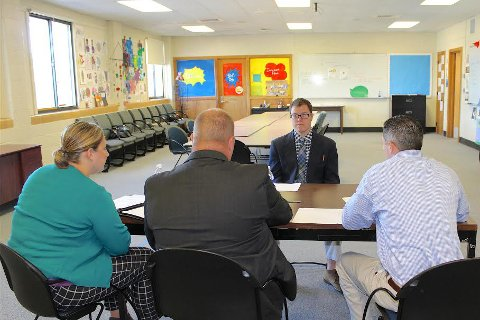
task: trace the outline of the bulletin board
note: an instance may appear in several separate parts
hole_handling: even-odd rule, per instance
[[[250,58],[249,62],[250,66],[250,82],[251,96],[289,96],[291,91],[291,57],[262,57],[260,58]]]
[[[215,66],[214,59],[195,59],[191,60],[176,60],[176,73],[182,72],[183,80],[178,80],[178,93],[179,97],[187,98],[190,97],[211,97],[216,95],[215,72]]]
[[[297,64],[299,79],[298,84],[300,97],[309,98],[388,98],[388,58],[387,54],[304,54],[298,56],[298,64]]]
[[[467,82],[465,88],[466,86],[466,92],[468,95],[468,99],[465,99],[471,104],[476,105],[480,105],[480,47],[472,46],[468,49],[468,69],[467,67],[468,75],[466,78]]]
[[[130,37],[124,37],[122,41],[123,63],[122,77],[123,81],[123,90],[128,100],[129,99],[137,98],[137,100],[142,100],[147,92],[145,68],[145,46],[143,40],[134,40]]]
[[[405,95],[414,94],[430,96],[431,94],[431,59],[431,54],[391,54],[389,62],[390,64],[390,88],[389,86],[390,95]]]

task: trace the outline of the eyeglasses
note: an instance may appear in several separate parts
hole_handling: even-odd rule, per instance
[[[311,114],[309,113],[303,113],[299,114],[293,113],[294,114],[290,114],[290,118],[298,119],[300,118],[304,119],[308,119],[309,118]]]

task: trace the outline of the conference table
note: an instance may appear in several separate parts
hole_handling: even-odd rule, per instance
[[[360,230],[345,230],[341,224],[296,223],[291,222],[285,225],[272,227],[271,231],[275,239],[280,240],[301,240],[324,241],[376,241],[376,235],[375,226]],[[356,191],[357,184],[302,184],[297,192],[289,191],[281,192],[282,196],[289,202],[295,216],[298,208],[313,208],[342,209],[345,203],[343,197],[349,197]],[[471,258],[475,257],[477,225],[473,219],[469,218],[467,222],[457,224],[457,229],[460,240],[468,243],[467,253],[467,257]],[[143,217],[134,216],[119,211],[122,220],[127,226],[131,234],[135,234],[144,235]]]

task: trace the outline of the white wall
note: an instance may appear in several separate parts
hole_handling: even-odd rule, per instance
[[[462,64],[462,89],[465,87],[464,79],[466,60],[469,48],[473,42],[480,40],[480,14],[475,17],[471,17],[476,20],[476,29],[474,33],[470,33],[470,19],[458,23],[437,33],[437,52],[444,51],[446,52],[446,61],[445,66],[448,67],[449,50],[455,48],[462,47],[463,51]],[[471,117],[473,106],[466,103],[463,90],[462,90],[460,112],[460,137],[464,138],[471,141],[475,141],[476,129],[476,122]],[[446,128],[448,104],[448,91],[445,89],[444,129]]]
[[[431,53],[433,62],[436,51],[436,35],[432,33],[390,32],[388,33],[332,33],[328,34],[298,33],[292,33],[284,35],[275,35],[220,37],[211,36],[195,37],[174,37],[172,41],[173,56],[180,57],[206,56],[293,54],[293,97],[297,97],[298,87],[298,81],[296,65],[296,58],[298,54],[313,53]],[[311,99],[314,105],[340,104],[345,105],[344,126],[349,127],[382,127],[384,122],[390,115],[390,99]],[[427,126],[435,127],[435,95],[427,99]],[[339,116],[335,113],[329,113],[327,120],[331,126],[339,126]],[[432,69],[436,65],[432,63]]]
[[[29,49],[27,17],[29,9],[39,13],[63,19],[83,28],[86,36],[94,37],[98,39],[105,39],[109,48],[109,58],[115,46],[119,43],[120,47],[115,49],[121,53],[122,49],[121,42],[124,36],[131,37],[133,41],[150,37],[169,42],[168,37],[160,37],[151,35],[147,32],[131,28],[116,22],[109,22],[38,1],[32,0],[0,0],[1,31],[4,38],[0,37],[3,62],[0,58],[2,66],[3,93],[0,102],[0,117],[12,118],[14,122],[14,127],[0,130],[0,144],[10,143],[31,144],[42,144],[43,163],[52,163],[51,153],[60,145],[60,134],[64,127],[73,121],[73,119],[53,122],[44,124],[32,125],[30,117],[35,114],[33,80]],[[109,104],[120,103],[122,109],[122,102],[126,99],[124,94],[117,98],[113,96],[108,100]],[[147,94],[135,100],[147,100]]]

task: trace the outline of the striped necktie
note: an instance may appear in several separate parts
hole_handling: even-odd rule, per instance
[[[300,138],[298,142],[302,145],[301,146],[298,152],[297,157],[298,171],[294,182],[297,183],[306,183],[307,169],[307,152],[306,139],[304,138]]]

